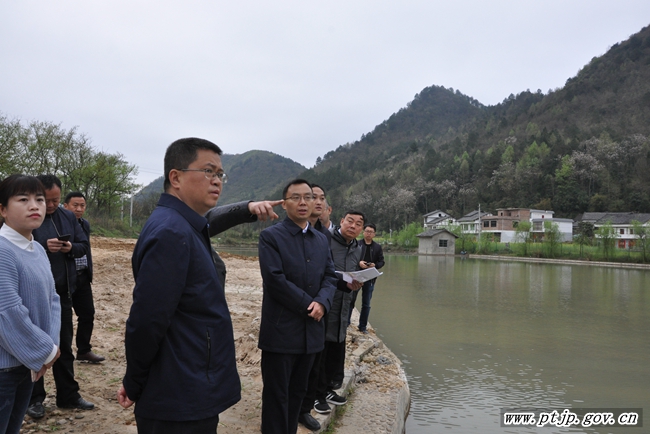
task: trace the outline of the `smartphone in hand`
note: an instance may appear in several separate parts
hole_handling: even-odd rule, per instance
[[[71,236],[70,234],[64,234],[66,235],[61,235],[56,238],[59,239],[57,240],[66,242],[70,240]]]

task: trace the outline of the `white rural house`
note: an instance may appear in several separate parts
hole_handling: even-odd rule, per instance
[[[623,249],[629,249],[634,247],[634,243],[637,236],[634,232],[632,221],[637,221],[645,226],[650,226],[650,214],[646,213],[624,212],[586,212],[576,218],[576,222],[587,222],[594,225],[594,230],[597,230],[609,221],[617,234],[618,242],[617,247]]]
[[[456,224],[459,225],[462,233],[478,235],[481,223],[481,218],[485,218],[493,216],[491,213],[481,212],[479,218],[479,211],[475,210],[456,220]]]
[[[481,232],[494,233],[495,239],[499,242],[518,242],[515,236],[518,224],[523,221],[527,221],[531,223],[531,230],[534,239],[543,240],[544,228],[544,223],[549,221],[558,225],[562,242],[571,240],[573,232],[573,220],[567,219],[553,219],[554,211],[522,208],[502,208],[497,210],[497,214],[488,216],[481,217]]]
[[[437,210],[424,215],[424,229],[432,229],[436,228],[440,226],[447,226],[455,224],[455,220],[452,216],[445,212],[440,210]]]

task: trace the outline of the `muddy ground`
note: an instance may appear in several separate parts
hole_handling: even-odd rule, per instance
[[[26,416],[22,433],[50,432],[67,433],[95,433],[116,434],[136,432],[133,409],[122,409],[117,402],[116,394],[125,371],[124,338],[125,323],[130,309],[133,284],[131,265],[131,255],[136,240],[91,237],[91,243],[93,251],[94,273],[93,289],[96,313],[92,342],[94,352],[106,357],[106,361],[100,364],[75,362],[75,373],[82,397],[96,404],[95,410],[87,411],[58,409],[55,405],[53,393],[55,389],[51,372],[46,373],[46,386],[48,397],[45,402],[46,416],[38,421]],[[260,369],[261,352],[257,348],[257,341],[262,295],[262,284],[257,258],[248,258],[225,253],[221,255],[226,263],[228,272],[226,286],[227,298],[233,322],[237,350],[238,368],[242,383],[242,401],[221,414],[218,433],[259,433],[262,383]],[[362,387],[369,391],[377,387],[377,393],[384,393],[391,388],[392,379],[398,376],[391,370],[383,373],[373,369],[373,374],[365,377]],[[351,326],[348,351],[355,350],[356,337]],[[310,431],[299,429],[299,433]]]

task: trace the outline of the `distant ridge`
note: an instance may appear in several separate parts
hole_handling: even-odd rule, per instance
[[[545,92],[528,90],[506,97],[503,102],[494,106],[486,106],[457,90],[440,86],[429,86],[418,93],[411,102],[356,141],[342,145],[318,159],[316,166],[300,175],[327,188],[335,213],[350,208],[357,208],[367,212],[370,219],[387,229],[396,229],[434,209],[441,209],[457,217],[478,208],[493,211],[501,207],[531,207],[554,210],[557,217],[572,217],[583,211],[627,211],[650,212],[650,30],[646,27],[627,40],[613,45],[605,55],[594,58],[561,88]]]
[[[365,211],[370,221],[379,224],[381,230],[398,229],[437,208],[458,218],[478,208],[492,212],[504,207],[529,207],[554,210],[556,217],[573,217],[582,212],[650,212],[650,44],[650,28],[646,27],[627,40],[613,45],[604,56],[595,57],[562,87],[544,92],[527,90],[507,96],[499,105],[487,106],[455,89],[434,85],[421,90],[411,101],[358,140],[344,144],[320,157],[314,167],[307,169],[290,160],[270,152],[252,151],[239,155],[222,157],[230,180],[219,203],[223,204],[249,199],[272,198],[288,179],[299,176],[323,186],[334,209],[334,222],[348,208]]]

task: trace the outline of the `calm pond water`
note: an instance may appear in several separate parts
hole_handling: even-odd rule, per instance
[[[650,419],[646,415],[643,428],[510,428],[501,426],[499,414],[502,408],[524,407],[555,409],[621,407],[650,409],[650,271],[462,259],[458,258],[389,255],[373,296],[370,322],[384,342],[403,361],[412,395],[412,407],[407,423],[407,434],[440,433],[545,433],[586,432],[591,433],[650,432]]]

